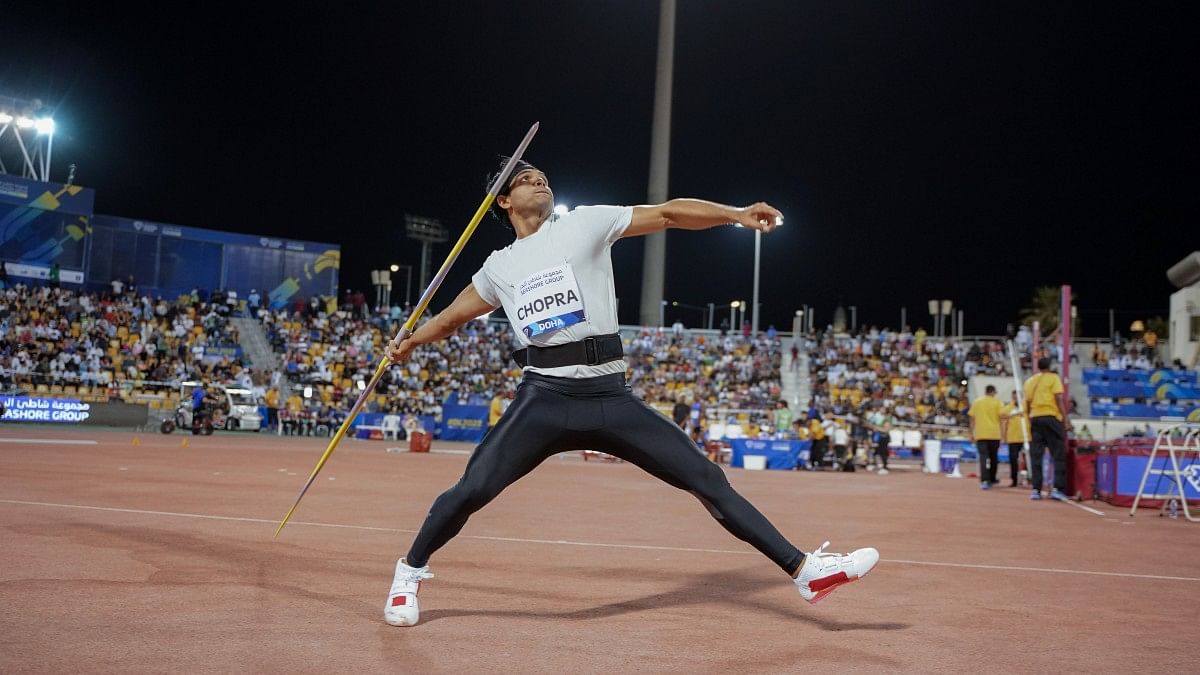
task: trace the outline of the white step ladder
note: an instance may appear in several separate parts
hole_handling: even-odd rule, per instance
[[[1182,506],[1183,514],[1188,521],[1200,523],[1200,517],[1193,516],[1190,512],[1185,491],[1185,481],[1193,486],[1195,491],[1200,492],[1200,423],[1183,423],[1170,426],[1159,431],[1129,515],[1135,515],[1139,501],[1143,498],[1163,500],[1163,510],[1171,499],[1178,499]],[[1151,474],[1168,477],[1169,487],[1165,494],[1145,493],[1146,485]],[[1154,462],[1161,449],[1170,463],[1164,468],[1154,468]],[[1187,457],[1189,453],[1193,453],[1181,470],[1180,454]],[[1153,489],[1158,490],[1158,481]]]

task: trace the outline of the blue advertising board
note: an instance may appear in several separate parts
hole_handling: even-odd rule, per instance
[[[766,469],[795,470],[799,465],[807,466],[811,447],[811,441],[754,439],[728,439],[731,449],[730,467],[743,468],[745,455],[757,455],[766,456]]]
[[[72,424],[84,422],[90,417],[90,404],[74,399],[61,399],[0,395],[0,403],[3,403],[4,413],[1,419],[5,421],[64,423]]]
[[[439,439],[453,441],[480,442],[487,430],[489,411],[487,406],[445,405],[443,409],[442,422],[439,429]]]

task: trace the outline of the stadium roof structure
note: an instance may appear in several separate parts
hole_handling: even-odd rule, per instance
[[[39,99],[26,100],[0,94],[0,175],[11,174],[44,182],[49,182],[55,123],[46,105]]]

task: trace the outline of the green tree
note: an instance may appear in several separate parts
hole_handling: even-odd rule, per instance
[[[1061,288],[1054,286],[1041,286],[1034,289],[1033,295],[1028,305],[1020,311],[1020,322],[1031,326],[1034,321],[1039,322],[1041,335],[1046,336],[1055,330],[1058,326],[1061,310]],[[1078,336],[1079,323],[1077,318],[1071,325],[1073,336]],[[1077,305],[1079,296],[1072,292],[1072,305]]]
[[[1169,323],[1161,316],[1156,316],[1146,321],[1147,330],[1153,331],[1157,336],[1159,340],[1164,340],[1169,339]]]
[[[1041,286],[1034,289],[1033,295],[1028,305],[1020,311],[1020,320],[1022,324],[1032,325],[1036,320],[1040,325],[1040,331],[1042,335],[1047,335],[1057,327],[1060,311],[1060,288],[1052,286]]]

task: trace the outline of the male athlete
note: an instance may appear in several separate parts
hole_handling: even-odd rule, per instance
[[[847,555],[824,553],[825,545],[806,555],[787,541],[766,518],[732,488],[721,469],[698,454],[686,433],[664,416],[634,397],[625,383],[626,364],[619,335],[610,247],[619,239],[674,229],[699,230],[733,222],[768,234],[782,222],[782,213],[763,202],[739,208],[693,199],[675,199],[656,206],[588,206],[551,218],[554,199],[546,174],[521,160],[495,199],[496,215],[516,232],[515,242],[492,254],[452,304],[414,332],[406,341],[389,343],[386,356],[395,363],[406,361],[416,346],[446,338],[464,323],[502,306],[522,347],[511,356],[524,370],[515,400],[473,453],[460,480],[435,500],[406,557],[399,560],[385,607],[385,622],[398,626],[413,626],[420,620],[417,596],[420,581],[429,577],[429,558],[460,531],[470,516],[550,456],[569,449],[588,448],[603,451],[635,465],[672,486],[692,493],[727,531],[758,549],[792,577],[803,599],[816,604],[840,585],[863,578],[880,558],[875,548],[864,548]]]

